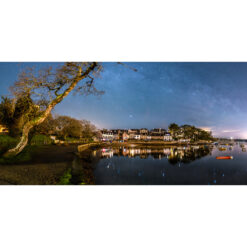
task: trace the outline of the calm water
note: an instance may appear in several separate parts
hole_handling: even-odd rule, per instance
[[[96,164],[93,172],[95,184],[104,185],[218,185],[228,185],[247,184],[247,152],[237,143],[232,146],[228,145],[222,146],[198,146],[170,148],[154,149],[127,148],[109,149],[105,148],[94,152],[94,155],[101,158]],[[234,156],[233,160],[217,160],[215,156],[228,156],[226,155]],[[242,143],[246,148],[247,143]],[[224,149],[219,150],[220,147]]]

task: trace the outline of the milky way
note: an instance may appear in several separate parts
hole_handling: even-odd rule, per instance
[[[93,96],[78,96],[70,95],[59,105],[55,109],[55,113],[68,115],[83,119],[87,119],[91,121],[101,128],[139,128],[144,127],[149,128],[162,127],[167,128],[170,122],[175,122],[179,124],[190,124],[212,130],[215,136],[238,137],[247,138],[247,127],[246,123],[247,117],[246,101],[247,85],[247,63],[127,63],[125,64],[138,70],[136,72],[126,66],[123,66],[116,63],[103,63],[104,69],[100,77],[96,81],[96,87],[105,91],[105,94],[99,97]],[[39,63],[23,63],[20,65],[17,63],[0,63],[0,91],[2,95],[7,95],[9,86],[14,82],[21,67],[35,65],[40,68],[49,64]]]

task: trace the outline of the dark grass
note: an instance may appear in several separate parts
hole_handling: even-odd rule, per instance
[[[59,185],[71,185],[71,177],[72,179],[71,169],[68,169],[63,175],[60,180],[58,184]]]
[[[4,165],[5,164],[18,164],[27,162],[31,160],[32,158],[32,154],[37,148],[38,147],[29,146],[29,145],[25,147],[23,151],[19,154],[18,155],[6,158],[4,157],[0,157],[0,164]]]
[[[7,151],[7,150],[12,148],[16,146],[19,140],[19,138],[14,138],[7,135],[0,135],[0,158],[1,156],[1,155]]]
[[[31,143],[33,145],[32,142],[35,143],[35,146],[28,145],[27,145],[21,153],[16,156],[6,158],[2,157],[5,152],[10,149],[15,147],[17,144],[19,140],[19,138],[9,137],[11,136],[5,135],[0,135],[0,164],[17,164],[27,162],[31,160],[32,158],[32,153],[36,150],[38,146],[43,144],[45,140],[47,143],[51,144],[46,136],[38,135],[33,137]]]

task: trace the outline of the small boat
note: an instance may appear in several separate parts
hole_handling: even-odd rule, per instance
[[[244,144],[240,144],[240,147],[243,148],[246,146]]]
[[[242,148],[242,152],[246,152],[246,148]]]
[[[217,156],[216,159],[221,160],[229,159],[233,159],[233,156]]]

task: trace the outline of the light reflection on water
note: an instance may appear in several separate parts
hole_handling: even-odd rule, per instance
[[[171,164],[175,164],[180,162],[184,163],[188,163],[194,160],[210,154],[213,148],[209,146],[188,146],[186,147],[180,147],[158,148],[154,149],[136,148],[128,148],[124,147],[114,148],[105,148],[101,149],[101,158],[111,158],[115,156],[119,157],[120,156],[132,158],[136,157],[140,157],[142,159],[146,159],[150,157],[154,159],[158,159],[160,160],[166,157]]]
[[[98,151],[97,155],[101,158],[94,171],[95,180],[96,184],[137,184],[156,185],[169,184],[173,185],[208,184],[247,184],[247,155],[245,147],[235,144],[236,145],[214,146],[210,145],[206,146],[166,147],[168,148],[137,148],[133,147],[129,148],[125,147],[115,148],[104,148]],[[216,156],[226,156],[228,155],[233,156],[234,160],[216,160]],[[247,146],[245,142],[243,145]]]

